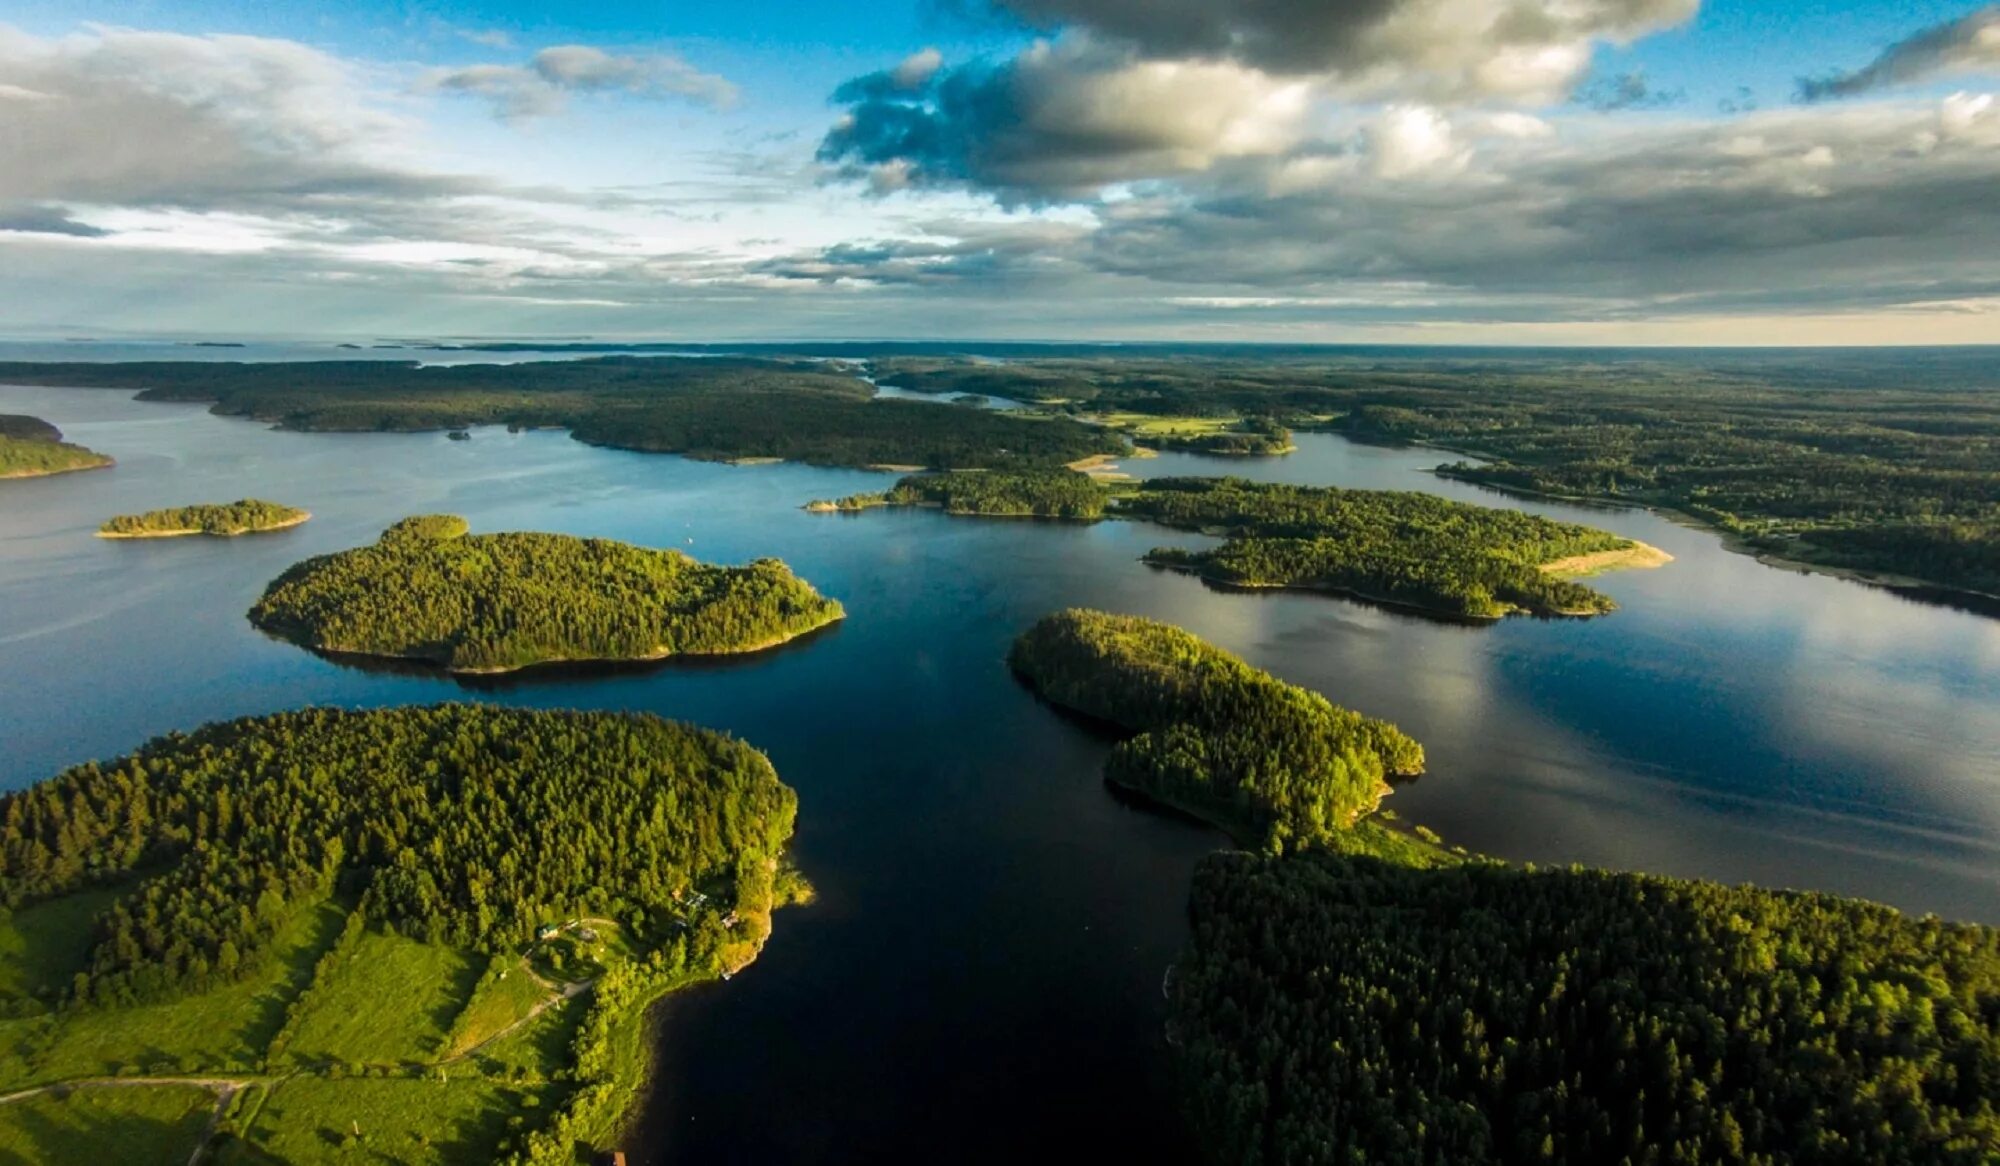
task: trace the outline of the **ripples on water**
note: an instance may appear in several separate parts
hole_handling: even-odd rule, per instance
[[[1141,525],[954,520],[925,510],[814,517],[797,509],[808,499],[882,488],[884,475],[796,466],[735,467],[586,447],[558,433],[295,435],[116,393],[0,388],[0,411],[38,414],[120,462],[113,470],[0,485],[0,787],[19,787],[77,761],[114,756],[165,730],[311,703],[370,705],[474,698],[522,705],[643,709],[736,732],[767,751],[802,800],[797,857],[823,893],[815,906],[782,914],[767,954],[743,976],[672,1001],[662,1012],[659,1085],[638,1130],[638,1161],[1013,1161],[1026,1157],[1186,1160],[1159,1074],[1160,976],[1182,942],[1188,870],[1221,836],[1118,803],[1097,780],[1108,741],[1036,704],[1003,667],[1011,635],[1053,607],[1091,605],[1172,620],[1338,702],[1397,721],[1427,745],[1431,773],[1399,790],[1391,805],[1454,842],[1519,860],[1584,863],[1841,891],[1952,916],[2000,923],[2000,622],[1722,552],[1714,536],[1643,512],[1522,503],[1421,472],[1445,457],[1302,434],[1295,456],[1246,462],[1171,455],[1125,464],[1138,475],[1237,473],[1266,480],[1413,489],[1602,525],[1672,551],[1670,567],[1597,579],[1624,607],[1608,619],[1460,627],[1314,595],[1223,593],[1136,561],[1148,547],[1204,540]],[[530,529],[619,538],[732,563],[775,554],[848,607],[847,621],[790,649],[717,666],[559,672],[478,684],[328,661],[258,635],[242,616],[266,581],[298,558],[366,542],[396,517],[439,510],[466,514],[476,530]],[[269,537],[112,543],[90,535],[112,513],[250,495],[310,508],[313,522]]]

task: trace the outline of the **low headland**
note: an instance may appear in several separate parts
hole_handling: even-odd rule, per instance
[[[852,512],[884,506],[929,506],[960,516],[1028,517],[1092,521],[1104,517],[1109,493],[1104,485],[1089,475],[1065,469],[1020,472],[974,471],[906,476],[887,492],[854,495],[839,499],[814,501],[805,507],[813,513]]]
[[[35,1161],[316,1162],[354,1158],[422,1166],[563,1166],[611,1151],[648,1070],[646,1009],[669,991],[745,968],[768,939],[772,911],[811,892],[784,860],[797,802],[761,753],[733,737],[640,714],[540,711],[451,704],[358,711],[311,709],[222,723],[158,739],[116,762],[83,765],[0,799],[0,1136],[0,1146],[43,1148]]]
[[[114,464],[113,458],[62,440],[62,432],[55,426],[39,418],[26,415],[0,414],[0,479],[39,477],[75,471],[109,467]]]
[[[763,558],[741,568],[703,564],[677,550],[653,550],[610,540],[537,533],[469,534],[464,518],[431,514],[404,520],[389,528],[375,544],[305,560],[274,580],[249,613],[250,621],[267,632],[322,652],[425,662],[456,673],[500,673],[550,663],[654,661],[680,655],[723,655],[768,649],[839,620],[845,615],[839,603],[823,597],[779,560]]]
[[[114,539],[168,538],[190,536],[230,537],[288,529],[302,524],[311,518],[309,511],[258,499],[246,499],[226,504],[202,504],[155,510],[133,515],[122,515],[106,520],[97,532],[98,537]]]
[[[1113,749],[1105,778],[1225,828],[1241,847],[1204,858],[1193,879],[1190,941],[1165,978],[1173,1086],[1202,1156],[1217,1165],[1275,1161],[1580,1163],[1673,1160],[1692,1162],[1982,1162],[2000,1137],[1989,1078],[2000,1058],[2000,928],[1909,918],[1886,906],[1835,896],[1587,869],[1522,867],[1467,852],[1380,809],[1380,772],[1421,765],[1421,747],[1401,734],[1276,679],[1178,629],[1139,618],[1073,610],[1046,617],[1016,641],[1012,665],[1047,700],[1138,734]]]

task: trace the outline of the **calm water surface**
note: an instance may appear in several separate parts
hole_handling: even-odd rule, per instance
[[[2000,623],[1724,553],[1713,536],[1645,513],[1527,504],[1426,475],[1439,456],[1303,435],[1292,458],[1227,462],[1175,454],[1126,464],[1134,474],[1225,473],[1308,483],[1411,488],[1597,523],[1669,549],[1675,564],[1598,581],[1624,608],[1607,619],[1456,627],[1317,595],[1229,595],[1135,561],[1149,546],[1202,540],[1127,522],[1085,526],[951,519],[929,511],[807,516],[804,501],[882,487],[882,475],[794,466],[734,467],[590,448],[559,435],[479,429],[468,443],[433,435],[293,435],[109,392],[0,388],[0,411],[40,415],[120,462],[113,470],[0,484],[0,788],[19,787],[83,759],[113,757],[168,729],[313,703],[373,705],[469,698],[537,706],[643,709],[736,732],[767,751],[802,800],[796,855],[823,898],[781,916],[766,955],[742,976],[671,1001],[660,1016],[658,1084],[635,1134],[634,1160],[650,1163],[992,1161],[1047,1157],[1187,1161],[1160,1076],[1161,974],[1183,941],[1188,871],[1220,835],[1120,805],[1097,779],[1108,743],[1035,703],[1004,670],[1010,637],[1051,608],[1085,604],[1172,620],[1334,700],[1396,721],[1427,744],[1431,773],[1397,792],[1392,805],[1458,843],[1519,860],[1586,863],[1849,892],[1916,909],[2000,924]],[[543,529],[677,547],[719,562],[776,554],[849,608],[844,624],[777,652],[722,664],[478,683],[354,669],[263,638],[242,617],[266,581],[298,558],[366,542],[394,518],[438,509],[467,515],[476,530]],[[316,519],[295,531],[238,540],[101,541],[90,533],[110,513],[246,495],[309,507]]]

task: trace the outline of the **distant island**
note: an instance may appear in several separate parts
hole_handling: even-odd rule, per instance
[[[1285,846],[1349,827],[1380,804],[1390,776],[1413,776],[1424,769],[1423,748],[1393,726],[1334,705],[1318,694],[1283,682],[1169,624],[1078,608],[1046,617],[1018,638],[1010,652],[1009,665],[1038,693],[1055,704],[1139,734],[1120,744],[1106,765],[1106,779],[1222,826],[1246,844]]]
[[[305,522],[312,516],[307,511],[263,500],[246,499],[227,504],[204,504],[155,510],[133,515],[116,516],[104,522],[97,533],[99,537],[119,539],[162,538],[201,535],[227,537],[289,529]]]
[[[639,714],[536,711],[450,704],[362,711],[312,709],[233,721],[160,738],[119,760],[81,765],[0,800],[0,1138],[0,1145],[42,1151],[20,1162],[317,1162],[348,1158],[441,1166],[545,1166],[592,1160],[616,1145],[623,1116],[647,1073],[647,1007],[667,992],[744,968],[770,935],[772,911],[811,892],[784,860],[797,802],[763,755],[734,737]]]
[[[0,414],[0,479],[37,477],[75,471],[107,467],[115,463],[112,458],[80,446],[62,441],[62,432],[55,426],[39,418],[25,415]]]
[[[1049,616],[1019,637],[1011,658],[1015,669],[1049,701],[1137,734],[1112,749],[1105,779],[1225,828],[1244,848],[1205,858],[1193,881],[1190,943],[1166,975],[1168,1049],[1182,1111],[1207,1162],[1626,1163],[1983,1162],[2000,1139],[1989,1079],[2000,1059],[2000,928],[1944,923],[1849,898],[1594,870],[1519,867],[1450,847],[1421,826],[1404,829],[1378,808],[1384,775],[1421,767],[1422,747],[1399,732],[1276,679],[1174,627],[1134,617],[1076,610]]]
[[[658,660],[670,656],[742,653],[771,647],[843,618],[841,604],[823,597],[779,560],[764,558],[742,568],[705,565],[677,550],[651,550],[609,540],[540,533],[469,534],[464,518],[430,514],[397,522],[375,544],[306,560],[274,580],[248,614],[257,627],[315,650],[418,661],[465,673],[505,672],[544,663]]]
[[[1119,504],[1121,512],[1173,527],[1220,535],[1229,541],[1215,550],[1158,549],[1147,554],[1146,561],[1233,586],[1325,590],[1457,618],[1491,620],[1517,613],[1551,616],[1591,616],[1616,609],[1610,598],[1572,579],[1620,567],[1654,567],[1671,560],[1663,551],[1605,531],[1510,510],[1475,506],[1420,493],[1260,484],[1237,479],[1155,478]]]
[[[1092,520],[1104,517],[1109,491],[1088,475],[1064,469],[1039,471],[1011,472],[992,471],[913,475],[904,478],[886,492],[810,502],[805,509],[818,513],[862,510],[880,506],[934,506],[954,515]]]
[[[817,513],[856,512],[883,506],[931,506],[959,516],[1023,516],[1088,520],[1120,516],[1223,537],[1224,545],[1213,550],[1155,549],[1144,561],[1236,587],[1283,587],[1343,594],[1446,618],[1488,621],[1514,614],[1583,617],[1615,610],[1612,599],[1573,580],[1611,570],[1660,566],[1672,557],[1654,547],[1601,530],[1510,510],[1477,506],[1419,493],[1259,484],[1236,478],[1162,478],[1136,483],[1100,480],[1084,473],[1061,469],[1018,472],[967,472],[908,476],[888,491],[810,502],[805,509]]]

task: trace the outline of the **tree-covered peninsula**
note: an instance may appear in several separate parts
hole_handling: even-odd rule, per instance
[[[34,477],[111,466],[114,459],[83,447],[63,441],[61,431],[55,426],[38,418],[26,415],[0,414],[0,479]]]
[[[419,660],[457,672],[502,672],[551,662],[656,660],[671,656],[740,653],[771,647],[842,618],[843,610],[773,558],[734,568],[703,564],[677,550],[652,550],[614,541],[538,533],[467,534],[463,518],[434,514],[404,520],[389,528],[375,544],[305,560],[273,581],[248,615],[258,627],[318,651]]]
[[[79,766],[0,801],[0,1094],[0,1143],[53,1163],[102,1147],[105,1161],[129,1161],[147,1120],[176,1163],[207,1141],[208,1161],[247,1163],[365,1160],[444,1166],[565,1166],[607,1148],[645,1071],[644,1009],[665,991],[743,967],[768,937],[771,912],[801,885],[781,864],[797,801],[757,750],[724,735],[636,714],[537,711],[449,705],[364,711],[314,709],[230,722],[156,740],[120,761]],[[192,1123],[165,1124],[198,1103]]]
[[[1668,560],[1662,551],[1607,532],[1510,510],[1475,506],[1420,493],[1259,484],[1237,479],[1155,479],[1121,502],[1121,512],[1173,527],[1222,535],[1229,541],[1214,550],[1158,549],[1146,560],[1231,585],[1328,590],[1462,618],[1495,619],[1514,613],[1581,616],[1614,610],[1611,598],[1565,577],[1621,566],[1653,566]]]
[[[1191,942],[1166,978],[1175,1087],[1202,1152],[1215,1166],[1460,1166],[1465,1163],[1781,1166],[1894,1163],[1984,1166],[2000,1145],[2000,929],[1919,919],[1854,899],[1601,871],[1522,868],[1443,847],[1422,827],[1406,834],[1371,816],[1384,771],[1414,771],[1423,753],[1409,738],[1269,676],[1177,629],[1147,620],[1074,611],[1048,617],[1016,641],[1013,665],[1050,700],[1140,734],[1113,749],[1105,776],[1223,826],[1251,849],[1204,859],[1193,886]]]
[[[1107,780],[1219,824],[1244,842],[1286,849],[1349,827],[1388,793],[1387,777],[1415,775],[1423,769],[1423,749],[1393,726],[1334,705],[1316,693],[1285,683],[1169,624],[1075,608],[1044,618],[1015,641],[1009,664],[1036,692],[1052,703],[1136,733],[1117,747],[1106,767]]]
[[[1093,521],[1104,516],[1110,493],[1104,485],[1086,474],[1065,469],[1037,471],[1009,472],[989,471],[915,475],[905,477],[887,492],[811,502],[806,509],[816,512],[856,511],[881,506],[932,506],[960,516],[1035,517]]]
[[[246,499],[227,504],[203,504],[154,510],[134,515],[115,516],[103,523],[98,532],[100,538],[153,538],[203,535],[227,537],[286,529],[302,524],[312,516],[307,511],[264,500]]]

